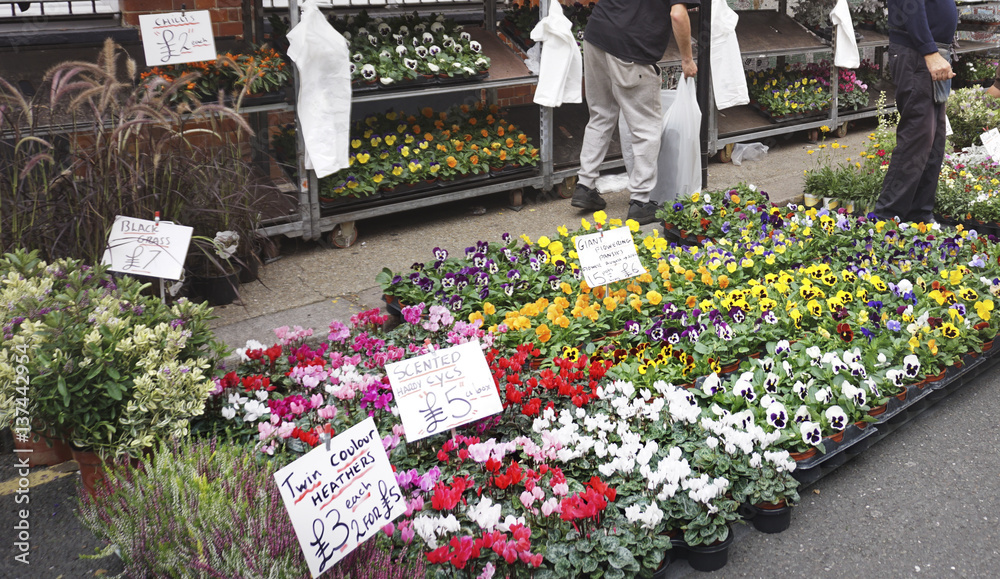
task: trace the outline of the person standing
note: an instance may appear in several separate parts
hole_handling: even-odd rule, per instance
[[[987,88],[987,94],[994,98],[1000,98],[1000,66],[998,66],[995,73],[995,77],[993,85]]]
[[[889,44],[889,69],[896,86],[895,100],[900,119],[896,132],[897,141],[874,212],[881,219],[897,217],[902,221],[932,223],[937,184],[944,153],[946,130],[945,108],[951,80],[955,75],[950,64],[950,51],[958,21],[957,7],[954,0],[888,0]]]
[[[692,55],[688,7],[699,4],[699,0],[602,0],[596,5],[585,29],[583,47],[585,91],[589,114],[581,152],[577,187],[571,201],[572,206],[592,211],[605,208],[606,202],[596,189],[596,181],[621,112],[633,137],[634,165],[629,177],[630,206],[627,217],[643,224],[653,223],[658,206],[648,198],[656,183],[657,162],[662,131],[661,83],[660,70],[656,63],[662,58],[673,31],[682,59],[684,77],[693,77],[698,70]]]

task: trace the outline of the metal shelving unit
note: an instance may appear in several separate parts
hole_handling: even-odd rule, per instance
[[[772,122],[748,106],[734,107],[720,111],[715,109],[713,97],[706,98],[708,123],[707,155],[713,155],[721,149],[731,150],[733,144],[827,126],[836,127],[840,135],[846,134],[846,122],[877,116],[879,112],[874,105],[854,111],[838,110],[838,83],[832,83],[833,99],[828,113],[789,121]],[[785,2],[781,2],[778,11],[739,11],[740,18],[736,30],[743,58],[781,57],[828,52],[835,51],[835,43],[820,38],[804,27],[787,14]],[[884,49],[889,43],[887,34],[869,30],[861,30],[863,37],[858,43],[859,49],[869,48]],[[871,89],[873,104],[880,91],[886,92],[886,112],[895,111],[894,87],[887,82]],[[957,53],[978,52],[994,48],[993,44],[963,40]],[[672,41],[660,65],[675,65],[679,63],[679,52]],[[838,67],[831,65],[831,78],[839,78]],[[697,17],[692,15],[692,30],[697,30]]]
[[[317,239],[328,233],[331,243],[339,247],[349,247],[357,238],[356,221],[429,206],[507,191],[511,193],[512,205],[519,205],[522,189],[529,186],[549,191],[554,185],[552,150],[552,110],[541,106],[539,116],[539,145],[540,167],[529,172],[465,184],[444,182],[440,191],[415,198],[383,201],[369,205],[333,208],[327,213],[321,209],[318,194],[318,181],[313,171],[306,171],[303,165],[303,144],[299,136],[299,175],[308,175],[296,185],[299,203],[298,219],[286,223],[274,224],[263,228],[264,234]],[[490,73],[487,79],[477,82],[416,86],[410,89],[380,90],[352,95],[352,103],[368,103],[473,91],[492,91],[499,88],[537,84],[537,76],[531,74],[520,59],[496,36],[496,0],[484,0],[480,2],[456,2],[444,4],[419,4],[420,8],[467,8],[469,4],[480,5],[484,16],[483,27],[466,27],[467,31],[482,44],[484,53],[492,59]],[[293,26],[298,23],[299,13],[297,0],[288,0],[290,22]],[[367,3],[360,3],[355,9],[372,7]],[[402,5],[398,8],[413,10],[414,5]],[[543,3],[541,17],[546,15]]]

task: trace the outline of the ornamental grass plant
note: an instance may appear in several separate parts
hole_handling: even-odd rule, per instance
[[[211,239],[219,231],[236,231],[243,241],[239,256],[252,256],[261,242],[255,234],[268,190],[240,148],[240,139],[251,133],[249,125],[235,110],[219,104],[200,104],[197,100],[173,105],[173,99],[191,80],[184,76],[168,81],[162,77],[139,84],[135,64],[120,47],[108,41],[96,62],[64,62],[48,72],[38,93],[29,98],[10,82],[0,79],[0,130],[10,136],[0,141],[0,250],[7,252],[18,248],[37,249],[44,260],[71,257],[89,263],[99,263],[105,250],[108,232],[117,215],[153,220],[156,211],[165,220],[195,227],[195,235]],[[192,256],[211,249],[192,244]]]

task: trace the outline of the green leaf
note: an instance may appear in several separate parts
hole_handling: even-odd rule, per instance
[[[60,375],[57,379],[57,388],[58,392],[62,395],[64,403],[67,407],[70,403],[70,398],[66,383],[64,377]]]
[[[592,573],[596,570],[598,566],[598,560],[594,557],[583,557],[581,563],[582,561],[582,570],[586,573]]]
[[[117,369],[113,366],[107,366],[106,370],[109,376],[114,380],[120,380],[120,374]]]
[[[628,549],[623,546],[619,546],[615,551],[611,552],[608,558],[609,563],[616,569],[622,569],[628,566],[636,563],[632,554]]]
[[[580,539],[574,543],[575,549],[580,552],[587,553],[591,552],[594,547],[593,542],[589,539]]]

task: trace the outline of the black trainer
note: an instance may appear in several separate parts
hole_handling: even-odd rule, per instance
[[[571,205],[582,209],[594,211],[606,208],[606,202],[596,190],[589,187],[577,184],[576,188],[571,200]]]
[[[649,224],[657,221],[655,214],[659,208],[655,202],[643,202],[632,200],[630,203],[627,218],[634,220],[641,225]]]

